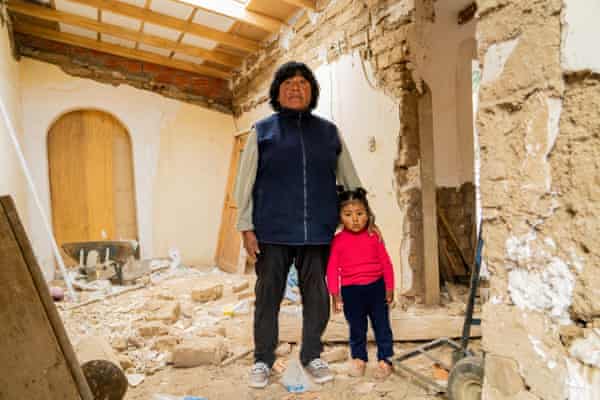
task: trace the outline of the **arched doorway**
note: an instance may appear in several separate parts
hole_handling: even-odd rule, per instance
[[[75,241],[132,239],[138,240],[131,142],[127,130],[116,118],[104,112],[93,110],[77,110],[61,116],[50,128],[48,136],[48,153],[52,211],[54,233],[59,246],[63,243]]]

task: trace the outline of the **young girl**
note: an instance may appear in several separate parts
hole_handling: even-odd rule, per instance
[[[327,282],[329,291],[332,297],[335,312],[343,311],[350,327],[350,342],[352,361],[351,376],[364,376],[367,360],[367,316],[370,320],[376,336],[378,365],[375,376],[382,379],[390,375],[392,371],[393,340],[390,326],[388,305],[393,301],[394,275],[390,258],[379,236],[368,229],[372,216],[364,189],[360,188],[353,191],[345,191],[339,194],[340,217],[343,228],[333,239],[327,270]]]

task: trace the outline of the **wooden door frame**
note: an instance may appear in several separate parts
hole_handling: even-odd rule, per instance
[[[225,236],[227,230],[225,225],[228,208],[228,202],[229,190],[231,187],[232,191],[231,195],[232,197],[235,186],[235,181],[237,178],[238,164],[242,160],[238,159],[236,164],[236,153],[238,153],[237,144],[240,137],[250,133],[250,129],[239,131],[233,135],[233,140],[231,154],[229,164],[229,169],[223,201],[221,220],[217,245],[214,259],[214,263],[221,268],[218,264],[220,255],[226,239]],[[238,269],[237,273],[243,273],[244,271],[239,271]],[[238,257],[238,265],[239,263],[239,255]],[[244,145],[241,147],[245,147],[245,143]]]

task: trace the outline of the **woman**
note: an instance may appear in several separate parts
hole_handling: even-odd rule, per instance
[[[242,158],[235,191],[235,196],[239,211],[237,227],[242,233],[243,244],[250,258],[256,262],[257,279],[255,289],[256,298],[254,320],[255,363],[251,370],[249,383],[251,387],[267,386],[271,368],[275,360],[274,351],[278,344],[278,315],[290,266],[294,264],[298,270],[299,284],[303,305],[303,325],[300,361],[318,384],[334,379],[327,364],[319,358],[322,348],[321,338],[329,318],[329,301],[325,278],[329,248],[338,220],[336,181],[347,189],[354,189],[361,186],[349,154],[334,124],[312,114],[318,102],[319,86],[311,70],[304,63],[288,62],[277,70],[270,88],[270,104],[276,113],[257,122],[249,136]]]

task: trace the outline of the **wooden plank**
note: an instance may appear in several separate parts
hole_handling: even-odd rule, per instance
[[[259,13],[248,10],[241,5],[231,1],[197,0],[175,0],[181,3],[193,6],[208,12],[214,13],[246,23],[257,27],[272,33],[277,33],[285,24],[284,22],[272,17]]]
[[[167,57],[144,51],[126,48],[116,45],[100,42],[80,36],[39,27],[28,23],[18,22],[14,27],[15,31],[50,40],[86,48],[133,59],[136,59],[173,68],[204,75],[226,79],[230,78],[230,74],[220,70],[206,66],[194,64],[176,60],[172,60]]]
[[[247,135],[235,136],[234,141],[226,190],[220,229],[215,264],[225,271],[237,274],[239,267],[241,248],[241,236],[236,227],[237,213],[238,209],[233,196],[235,183],[243,150],[247,139]]]
[[[52,300],[44,277],[40,269],[27,236],[18,216],[12,197],[4,196],[0,198],[0,287],[0,317],[2,322],[0,328],[2,363],[0,367],[0,383],[2,398],[11,399],[74,399],[93,400],[93,396],[88,386],[61,320]]]
[[[206,38],[242,50],[249,52],[254,52],[260,49],[258,42],[229,33],[224,32],[194,23],[190,24],[186,21],[150,10],[131,5],[117,0],[72,0],[78,3],[105,10],[115,13],[176,30],[186,32]]]
[[[464,265],[466,270],[471,270],[469,263],[468,263],[464,254],[454,233],[449,222],[446,217],[441,208],[438,205],[437,210],[438,216],[455,247],[458,251],[461,258],[461,260]]]
[[[308,9],[312,11],[316,11],[316,5],[314,0],[283,0],[284,2],[300,7]]]
[[[459,316],[450,316],[437,314],[423,315],[408,315],[402,312],[391,312],[390,320],[394,341],[423,341],[436,339],[442,337],[457,338],[461,336],[465,317]],[[279,319],[279,340],[284,342],[299,343],[301,339],[302,329],[302,314],[292,314],[281,311]],[[341,314],[334,314],[330,320],[322,338],[323,342],[349,342],[349,328],[345,319]],[[471,337],[481,337],[481,331],[480,326],[472,326],[471,331]],[[368,341],[374,341],[373,330],[369,328]]]
[[[436,190],[434,152],[434,139],[431,91],[427,88],[419,100],[419,131],[421,178],[422,200],[423,227],[425,286],[425,303],[429,305],[439,304],[440,298],[440,285],[438,241],[436,204]]]
[[[175,41],[170,40],[157,36],[126,28],[115,25],[99,22],[96,20],[65,12],[51,9],[38,5],[20,0],[11,0],[8,6],[9,10],[14,12],[50,21],[60,22],[97,32],[132,41],[144,43],[152,46],[172,50],[177,49],[178,52],[197,57],[230,67],[238,67],[241,63],[241,58],[221,52],[208,50],[189,45],[179,44]]]

